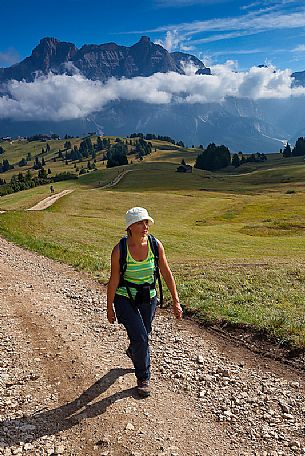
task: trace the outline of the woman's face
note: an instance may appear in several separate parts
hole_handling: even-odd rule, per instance
[[[134,223],[129,227],[131,231],[131,234],[137,236],[142,236],[140,237],[147,235],[147,234],[149,230],[149,221],[147,220],[144,220]]]

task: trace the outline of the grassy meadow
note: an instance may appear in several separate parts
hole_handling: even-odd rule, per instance
[[[115,188],[100,188],[114,178],[123,167],[109,169],[101,168],[74,181],[54,184],[56,192],[69,188],[75,190],[44,211],[23,211],[50,194],[47,185],[0,198],[0,209],[8,211],[0,215],[0,234],[16,243],[89,272],[97,279],[106,284],[109,273],[109,260],[112,248],[124,233],[124,212],[134,205],[147,207],[156,222],[150,231],[164,243],[168,258],[176,279],[181,300],[185,308],[206,323],[228,323],[246,325],[274,337],[281,343],[305,348],[305,165],[303,157],[285,160],[279,154],[269,155],[266,163],[250,164],[216,173],[195,170],[190,174],[177,174],[176,169],[182,158],[191,164],[194,151],[173,149],[156,151],[144,160],[124,167],[130,170]],[[172,153],[170,161],[163,155]]]

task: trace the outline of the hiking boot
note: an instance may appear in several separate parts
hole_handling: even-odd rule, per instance
[[[150,396],[151,392],[151,390],[149,384],[149,380],[138,380],[137,383],[137,391],[140,397],[143,398]]]
[[[126,353],[127,356],[132,360],[133,360],[131,348],[129,347],[128,347],[125,353]]]

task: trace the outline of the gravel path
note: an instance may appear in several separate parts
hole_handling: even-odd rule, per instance
[[[304,396],[304,380],[301,373],[277,362],[263,358],[226,341],[189,321],[177,322],[167,310],[158,310],[152,336],[152,396],[144,400],[139,399],[134,388],[135,382],[130,360],[123,354],[128,343],[124,332],[118,324],[112,326],[107,323],[105,309],[105,290],[93,280],[69,267],[24,250],[0,238],[0,287],[1,291],[0,330],[0,455],[23,454],[29,455],[172,456],[198,455],[203,456],[232,455],[305,455],[304,422],[305,409]]]
[[[32,207],[26,210],[33,211],[38,211],[43,210],[47,208],[53,204],[60,198],[74,191],[75,190],[69,189],[65,190],[63,190],[63,191],[57,194],[54,194],[42,200]]]

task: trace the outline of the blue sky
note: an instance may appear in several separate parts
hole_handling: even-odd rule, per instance
[[[25,58],[39,42],[41,38],[48,36],[75,43],[78,48],[85,44],[94,43],[98,44],[112,41],[118,44],[129,46],[137,42],[142,35],[149,35],[153,41],[162,44],[170,51],[183,51],[196,55],[209,65],[222,64],[229,60],[238,61],[238,69],[242,71],[260,64],[272,64],[280,69],[288,68],[295,72],[305,70],[305,1],[283,0],[278,1],[264,0],[236,1],[232,0],[150,0],[146,1],[126,0],[115,1],[91,0],[54,0],[46,2],[35,0],[1,0],[0,55],[0,67],[8,66]]]

